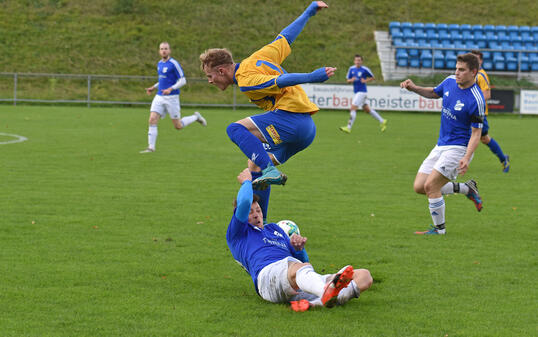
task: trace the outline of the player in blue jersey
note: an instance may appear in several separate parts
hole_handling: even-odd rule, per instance
[[[501,163],[504,173],[508,173],[510,166],[509,156],[504,154],[500,146],[495,139],[491,137],[488,133],[489,129],[489,124],[487,120],[488,112],[488,107],[486,103],[486,108],[483,127],[482,131],[481,142],[485,145],[490,149],[492,153],[496,155]],[[477,56],[479,60],[480,68],[479,72],[477,73],[476,82],[481,89],[484,95],[486,102],[491,96],[491,90],[489,78],[486,72],[482,67],[483,59],[483,53],[477,50],[473,50],[470,52]]]
[[[448,77],[435,88],[417,86],[409,79],[401,83],[401,87],[414,92],[426,98],[442,98],[441,122],[438,142],[420,167],[414,182],[414,189],[416,193],[428,195],[429,209],[433,222],[433,226],[430,230],[415,232],[417,234],[445,234],[445,205],[443,194],[461,193],[467,196],[475,205],[479,212],[482,208],[482,201],[478,191],[476,182],[472,179],[464,183],[450,182],[457,178],[458,174],[464,175],[468,169],[474,153],[480,141],[485,110],[485,101],[481,90],[475,82],[475,78],[479,68],[478,59],[471,53],[458,55],[455,74]]]
[[[309,19],[321,9],[329,7],[322,1],[314,1],[296,20],[279,33],[276,39],[239,63],[234,63],[231,53],[225,49],[209,49],[200,55],[201,67],[208,78],[208,82],[223,90],[233,84],[237,84],[241,92],[248,96],[250,101],[266,111],[266,113],[245,118],[229,125],[227,131],[230,138],[249,159],[248,165],[255,179],[253,183],[261,199],[260,203],[266,218],[270,191],[269,184],[285,184],[287,177],[274,166],[285,163],[291,156],[311,145],[316,133],[316,128],[311,116],[319,110],[317,106],[309,100],[306,94],[299,84],[325,81],[334,74],[336,68],[322,67],[310,73],[288,73],[280,66],[291,52],[291,46]]]
[[[159,81],[152,86],[145,89],[149,96],[154,90],[159,89],[153,100],[150,110],[148,137],[148,147],[139,153],[150,153],[155,151],[156,142],[158,131],[157,125],[160,119],[169,114],[175,128],[179,130],[196,121],[205,126],[207,125],[206,121],[197,111],[193,115],[181,118],[179,94],[180,94],[180,88],[186,84],[185,76],[179,63],[170,56],[171,50],[168,42],[162,42],[159,47],[159,52],[162,59],[158,63],[157,68]]]
[[[315,272],[311,264],[304,248],[307,238],[295,234],[290,237],[275,223],[264,224],[261,209],[257,201],[258,197],[253,194],[251,171],[247,168],[240,173],[237,178],[241,185],[236,200],[234,213],[228,227],[226,237],[229,248],[234,258],[250,275],[253,281],[256,292],[265,300],[275,303],[282,303],[291,302],[293,310],[300,311],[306,310],[311,306],[323,305],[327,307],[345,303],[370,287],[373,281],[369,271],[365,269],[354,270],[352,266],[343,267],[337,274],[321,275]]]
[[[387,120],[383,119],[377,112],[366,103],[367,95],[367,86],[366,84],[376,79],[369,68],[363,65],[363,57],[357,53],[354,58],[354,65],[349,68],[346,78],[348,83],[353,83],[354,91],[355,92],[350,110],[350,117],[347,125],[339,128],[342,131],[346,133],[350,133],[354,122],[356,118],[356,110],[359,108],[363,110],[379,121],[381,131],[384,132],[387,126]]]

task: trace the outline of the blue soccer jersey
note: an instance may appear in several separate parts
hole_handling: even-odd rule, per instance
[[[159,78],[158,87],[158,91],[157,95],[163,95],[162,91],[171,87],[181,78],[184,77],[184,73],[179,63],[173,58],[169,58],[166,62],[160,61],[158,62],[157,69]],[[179,89],[175,89],[171,91],[170,95],[179,95],[180,91]]]
[[[432,90],[443,100],[442,106],[440,131],[437,145],[441,146],[448,145],[454,145],[467,146],[471,135],[471,126],[474,128],[483,128],[483,120],[485,113],[485,101],[481,90],[475,82],[471,87],[464,89],[460,89],[456,82],[455,75],[450,75],[446,79]]]
[[[279,226],[273,223],[265,224],[263,230],[246,222],[241,221],[234,215],[231,220],[228,228],[226,237],[229,248],[235,260],[250,274],[257,290],[257,278],[260,271],[266,266],[272,263],[291,256],[303,261],[304,255],[296,251],[291,245],[290,239]]]
[[[350,67],[349,68],[346,78],[349,79],[355,77],[358,79],[353,82],[354,89],[354,93],[361,92],[367,92],[367,88],[366,83],[361,83],[361,78],[364,79],[370,78],[374,76],[370,69],[368,67],[364,66],[358,67],[358,68],[354,65]]]

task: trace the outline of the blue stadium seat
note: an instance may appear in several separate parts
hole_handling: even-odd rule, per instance
[[[532,71],[538,71],[538,47],[536,46],[534,46],[527,49],[530,51],[534,51],[533,53],[529,53],[529,57],[530,67]]]
[[[505,59],[502,53],[495,53],[494,51],[493,61],[494,69],[502,71],[505,70]]]
[[[487,46],[487,39],[484,33],[480,31],[476,31],[474,36],[474,40],[478,45],[480,49],[485,49]]]
[[[538,41],[538,26],[533,26],[531,29],[531,35],[535,41]]]
[[[438,34],[437,32],[436,25],[433,23],[426,23],[424,27],[425,29],[426,34],[429,36],[429,34]]]
[[[489,41],[489,38],[490,40],[492,36],[496,36],[495,31],[495,27],[492,25],[485,25],[484,28],[484,32]]]
[[[439,69],[443,69],[445,65],[445,57],[441,50],[434,50],[433,54],[434,64],[434,68]]]
[[[522,38],[518,36],[519,37],[513,37],[510,43],[512,47],[517,50],[518,49],[522,49],[523,44],[522,42]]]
[[[529,36],[525,38],[522,38],[522,42],[523,46],[527,47],[531,47],[535,45],[534,40],[532,36]]]
[[[424,33],[425,35],[425,27],[424,23],[414,23],[413,26],[413,31],[415,34],[416,35],[418,33]]]
[[[484,69],[488,71],[493,69],[493,61],[490,59],[486,60],[485,58],[482,65],[482,66]]]
[[[486,60],[491,60],[492,58],[492,53],[489,51],[482,51],[483,55],[484,63],[485,61]]]
[[[519,29],[519,33],[523,40],[524,39],[530,37],[531,37],[531,31],[529,26],[520,26]]]
[[[477,33],[482,33],[480,34],[485,35],[484,33],[483,26],[478,24],[479,25],[473,25],[471,29],[473,34],[476,36]]]
[[[417,57],[410,57],[409,60],[409,67],[418,68],[420,67],[420,59]]]
[[[460,32],[460,28],[459,24],[450,24],[449,23],[448,28],[449,33],[451,33],[455,31]]]
[[[515,37],[519,37],[519,27],[514,25],[511,25],[507,27],[507,31],[510,38],[513,39]]]
[[[447,24],[441,23],[440,23],[436,25],[437,31],[441,39],[442,34],[444,34],[448,35],[448,28]]]
[[[420,54],[420,56],[421,66],[424,68],[431,68],[432,66],[432,62],[433,56],[430,50],[422,50]]]
[[[473,33],[469,30],[468,31],[462,32],[462,37],[464,41],[470,41],[468,40],[474,41],[475,39],[475,37]]]
[[[407,35],[413,34],[413,30],[412,25],[410,22],[405,22],[401,23],[401,29],[404,36],[409,36]]]
[[[506,26],[502,25],[498,25],[496,26],[495,27],[495,32],[499,40],[503,39],[503,38],[508,36]]]
[[[417,42],[421,42],[418,40],[426,40],[427,38],[427,34],[423,31],[425,30],[421,29],[417,31],[415,31],[415,39]]]
[[[414,48],[412,48],[407,50],[408,53],[410,58],[414,58],[415,56],[418,60],[419,53],[419,50]],[[418,44],[415,42],[408,42],[407,45],[409,47],[418,47]]]
[[[460,31],[462,35],[465,35],[467,33],[471,33],[472,29],[471,31],[471,25],[467,24],[461,24],[460,27]]]
[[[500,49],[500,45],[497,40],[496,38],[494,39],[488,39],[488,48],[491,49]]]
[[[515,55],[514,52],[508,51],[510,52],[504,52],[504,54],[506,70],[511,71],[517,71],[518,65],[518,60]],[[503,49],[509,50],[514,48],[511,46],[503,46]]]
[[[408,54],[406,50],[404,49],[397,49],[396,54],[396,59],[397,65],[403,67],[407,67],[408,65]]]
[[[452,50],[447,50],[445,56],[445,68],[448,69],[453,69],[455,68],[457,59],[456,52]]]
[[[397,21],[393,21],[389,23],[389,31],[392,28],[396,28],[394,27],[400,28],[401,24],[401,23]]]

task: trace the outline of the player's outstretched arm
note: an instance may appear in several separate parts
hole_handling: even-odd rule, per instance
[[[329,77],[333,76],[336,68],[332,67],[323,67],[316,70],[311,73],[288,73],[280,75],[276,80],[276,83],[279,88],[282,88],[295,85],[307,83],[316,83],[323,82],[329,79]]]
[[[430,98],[435,99],[440,97],[434,92],[434,88],[432,87],[423,87],[415,85],[410,79],[408,79],[402,82],[401,81],[400,87],[416,93],[426,98]]]
[[[236,201],[237,201],[237,205],[235,215],[237,219],[243,222],[247,221],[253,199],[252,180],[252,176],[249,169],[247,168],[239,174],[237,178],[239,183],[241,184],[241,188],[239,190]]]
[[[279,33],[284,36],[290,45],[293,43],[306,24],[310,17],[314,16],[318,11],[324,8],[328,8],[328,6],[325,2],[321,1],[313,1],[301,15],[293,22],[289,25],[283,30]]]

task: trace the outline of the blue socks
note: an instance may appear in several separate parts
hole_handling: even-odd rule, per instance
[[[273,164],[269,156],[263,147],[262,142],[242,125],[237,123],[231,123],[227,128],[227,133],[229,137],[241,150],[245,155],[259,167],[263,170],[268,166]]]
[[[500,162],[504,162],[506,158],[498,143],[492,138],[490,138],[490,142],[487,145],[494,154],[499,158]]]
[[[270,193],[271,188],[270,185],[264,190],[253,190],[253,193],[257,195],[260,198],[258,202],[262,210],[264,223],[266,222]],[[251,171],[252,179],[253,181],[261,176],[262,176],[262,172],[255,172]]]

